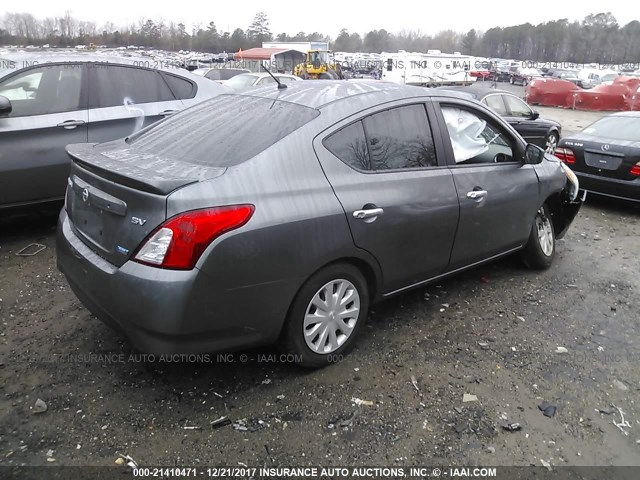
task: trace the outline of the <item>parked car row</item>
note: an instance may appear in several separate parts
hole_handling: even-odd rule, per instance
[[[172,114],[230,89],[182,69],[153,69],[139,66],[134,59],[112,58],[87,54],[72,55],[10,54],[2,57],[2,65],[8,67],[0,70],[0,208],[53,200],[63,198],[69,174],[70,162],[65,150],[66,145],[74,143],[98,143],[125,137]]]
[[[0,205],[5,207],[59,198],[66,187],[65,205],[60,214],[57,245],[58,265],[79,299],[96,317],[124,332],[137,349],[155,353],[196,353],[275,343],[310,367],[323,366],[351,348],[374,302],[508,254],[518,253],[530,268],[549,268],[555,255],[555,240],[565,234],[585,198],[569,162],[568,144],[560,142],[560,124],[543,119],[521,99],[505,91],[474,88],[423,89],[373,81],[345,82],[325,81],[303,82],[297,77],[275,74],[282,88],[269,73],[243,73],[213,80],[181,70],[158,70],[137,66],[134,60],[81,57],[47,57],[46,61],[14,59],[16,67],[0,73]]]

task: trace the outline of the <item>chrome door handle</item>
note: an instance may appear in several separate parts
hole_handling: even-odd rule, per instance
[[[77,127],[78,126],[84,125],[86,123],[82,120],[68,120],[61,123],[57,124],[57,127],[61,127],[67,129],[73,129]]]
[[[353,217],[359,219],[365,219],[369,218],[376,217],[384,213],[384,210],[381,208],[372,208],[374,209],[361,210],[357,210],[353,212]]]
[[[477,200],[484,198],[487,194],[488,192],[485,190],[475,190],[473,191],[467,192],[466,196],[470,199]]]

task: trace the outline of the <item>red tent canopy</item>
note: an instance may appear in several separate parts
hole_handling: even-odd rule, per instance
[[[244,51],[241,50],[235,54],[236,58],[251,60],[271,60],[272,55],[284,52],[289,51],[289,49],[272,48],[252,48]]]

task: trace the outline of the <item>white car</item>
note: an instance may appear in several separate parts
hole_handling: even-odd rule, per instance
[[[224,82],[225,86],[233,88],[235,90],[243,90],[251,87],[262,86],[266,85],[270,83],[275,83],[275,81],[269,73],[246,73],[237,75]],[[277,78],[282,83],[290,83],[296,81],[301,81],[302,79],[293,75],[276,73],[272,75]]]
[[[217,82],[223,84],[228,80],[240,74],[249,73],[251,71],[247,69],[231,68],[200,68],[191,72]]]

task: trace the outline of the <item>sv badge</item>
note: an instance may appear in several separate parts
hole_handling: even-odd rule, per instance
[[[142,219],[138,217],[131,217],[131,223],[135,224],[133,225],[137,225],[141,226],[145,224],[147,220],[146,219]]]

